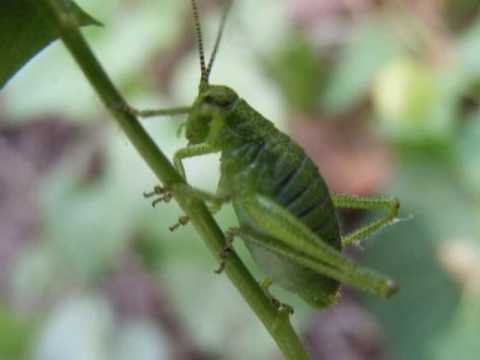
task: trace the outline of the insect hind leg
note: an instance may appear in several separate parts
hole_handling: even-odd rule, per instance
[[[398,200],[394,198],[370,198],[347,195],[332,194],[332,199],[335,206],[339,208],[345,208],[371,210],[386,210],[389,212],[382,217],[342,237],[342,246],[344,247],[364,238],[374,233],[383,227],[396,221],[400,205]]]
[[[235,237],[238,235],[239,228],[233,228],[233,227],[228,229],[225,233],[225,238],[226,242],[224,247],[221,251],[219,255],[221,259],[219,267],[214,271],[217,275],[223,272],[225,268],[226,264],[226,260],[231,253],[232,248]]]
[[[393,294],[397,289],[395,282],[389,278],[372,270],[358,266],[314,233],[286,209],[271,199],[261,195],[255,194],[234,201],[234,207],[241,216],[243,222],[249,225],[240,227],[255,245],[265,248],[276,254],[280,255],[304,268],[310,269],[317,274],[363,290],[380,297],[387,297]],[[300,294],[303,289],[296,289]]]

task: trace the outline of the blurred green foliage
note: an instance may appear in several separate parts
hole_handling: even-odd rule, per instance
[[[288,47],[283,47],[270,55],[271,59],[265,61],[265,66],[268,72],[278,83],[279,88],[282,92],[287,102],[297,111],[308,113],[315,112],[318,108],[318,104],[327,83],[330,69],[327,57],[317,52],[310,41],[305,36],[305,34],[298,32],[292,32],[285,41]]]
[[[26,359],[29,352],[30,352],[31,342],[33,334],[33,329],[32,324],[26,321],[26,319],[21,319],[17,313],[12,309],[4,305],[0,305],[0,358],[5,359]]]
[[[468,268],[461,257],[448,264],[443,259],[445,246],[467,242],[472,254],[480,249],[480,159],[480,18],[478,1],[424,2],[432,6],[425,15],[410,5],[387,1],[382,5],[328,12],[315,10],[315,1],[261,1],[236,1],[213,75],[216,82],[232,86],[255,107],[282,128],[301,128],[304,117],[319,122],[334,118],[345,123],[341,131],[321,127],[336,139],[363,144],[368,141],[348,133],[364,125],[389,159],[389,168],[378,169],[388,180],[375,187],[378,193],[398,196],[402,205],[402,220],[362,244],[361,261],[392,276],[400,282],[401,292],[389,301],[354,296],[376,318],[388,359],[477,359],[480,349],[479,293],[471,283],[480,282],[473,274],[480,274],[480,258],[473,256]],[[179,334],[189,334],[191,346],[224,359],[269,358],[275,346],[226,279],[211,274],[217,266],[190,226],[171,234],[167,229],[182,214],[173,203],[153,210],[140,194],[156,183],[152,175],[120,133],[109,121],[76,66],[60,44],[55,44],[13,78],[1,94],[1,126],[21,127],[51,113],[88,131],[86,136],[68,146],[59,162],[35,181],[39,227],[14,258],[8,287],[2,287],[2,301],[13,303],[0,309],[0,357],[19,358],[33,349],[34,359],[70,358],[105,359],[135,353],[137,359],[169,358]],[[88,28],[86,34],[103,64],[134,106],[184,105],[193,99],[198,79],[198,59],[189,42],[188,1],[83,1],[77,3],[106,24],[105,28]],[[184,143],[175,136],[178,123],[174,119],[145,122],[148,130],[168,155]],[[197,187],[213,188],[217,180],[218,157],[187,162],[188,176]],[[144,296],[158,291],[175,320],[160,317],[162,306],[149,312],[139,305],[127,307],[129,295]],[[301,330],[311,326],[312,310],[290,295],[274,290],[279,297],[296,307],[295,321]],[[207,46],[211,45],[219,19],[216,9],[201,9]],[[137,276],[116,294],[109,287],[119,274]],[[236,223],[231,208],[225,209],[218,217],[224,229]],[[342,168],[371,155],[360,150],[344,162],[333,160]],[[102,153],[101,171],[92,175],[89,171],[95,152]],[[239,243],[239,250],[258,278],[262,277]],[[154,290],[139,291],[133,284],[157,284]],[[183,330],[171,336],[171,323],[183,324]],[[330,31],[334,40],[325,43],[319,34]],[[347,225],[359,220],[348,213],[344,220]],[[162,84],[164,73],[170,74],[170,83]],[[357,178],[371,176],[358,170]],[[335,178],[335,174],[324,173],[327,180]],[[19,316],[21,306],[29,310]],[[25,324],[24,316],[35,320]]]

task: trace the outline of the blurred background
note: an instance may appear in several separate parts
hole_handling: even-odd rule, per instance
[[[314,359],[340,360],[381,359],[478,359],[480,352],[480,71],[480,3],[475,0],[263,0],[235,1],[211,81],[231,86],[253,106],[304,147],[317,164],[333,192],[396,196],[401,200],[401,220],[348,251],[357,261],[386,273],[399,281],[401,291],[390,300],[380,300],[344,288],[338,305],[322,311],[312,309],[290,294],[274,288],[275,296],[295,307],[294,323]],[[155,178],[104,109],[62,45],[55,42],[14,77],[0,94],[0,359],[79,360],[127,359],[280,359],[274,343],[225,276],[213,274],[217,264],[197,234],[188,225],[170,233],[169,228],[182,213],[173,202],[153,209],[141,194],[156,184]],[[84,32],[104,66],[133,106],[141,108],[190,104],[196,94],[199,74],[189,1],[81,0],[76,2],[106,26],[85,28]],[[182,118],[145,120],[148,131],[169,156],[186,142],[175,135]],[[210,156],[187,161],[188,178],[197,186],[214,190],[218,176],[218,156]],[[207,49],[211,49],[219,21],[219,1],[198,1]],[[344,210],[338,214],[345,232],[378,215]],[[232,210],[227,206],[217,217],[223,229],[236,224]],[[263,276],[239,241],[235,246],[258,279]]]

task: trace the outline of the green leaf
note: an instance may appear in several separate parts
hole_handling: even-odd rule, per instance
[[[37,4],[38,0],[2,0],[0,7],[0,88],[1,90],[10,78],[24,65],[39,52],[50,43],[58,38],[58,32],[50,23],[43,13],[41,7]],[[90,25],[101,25],[71,1],[72,11],[81,26]]]

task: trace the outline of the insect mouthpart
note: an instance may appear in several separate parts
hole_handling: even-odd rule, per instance
[[[188,141],[188,145],[193,145],[198,144],[202,142],[207,138],[211,121],[212,121],[211,111],[203,111],[203,105],[200,105],[199,109],[198,109],[189,115],[186,125],[186,137]]]

